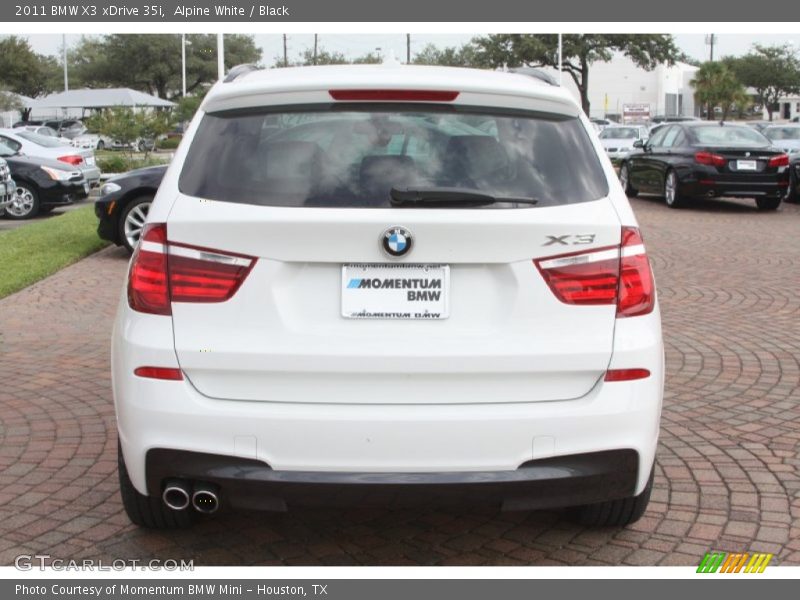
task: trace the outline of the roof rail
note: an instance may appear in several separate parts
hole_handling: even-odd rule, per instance
[[[553,76],[548,73],[537,68],[527,67],[521,67],[519,68],[514,68],[509,70],[510,72],[527,76],[537,79],[553,86],[557,86],[559,85]]]
[[[223,83],[228,83],[233,81],[240,76],[247,73],[258,70],[264,69],[253,63],[248,63],[244,64],[237,65],[231,68],[228,73],[223,80]]]

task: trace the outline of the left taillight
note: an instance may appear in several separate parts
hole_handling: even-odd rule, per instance
[[[205,303],[222,302],[231,298],[243,283],[256,261],[253,257],[196,247],[168,241],[166,223],[151,223],[146,225],[132,258],[128,284],[128,299],[130,307],[139,312],[162,315],[172,315],[172,302]]]
[[[655,307],[655,292],[652,272],[638,227],[622,227],[620,246],[601,248],[586,252],[566,254],[533,261],[553,293],[561,302],[574,305],[616,305],[616,317],[621,318],[648,314]]]
[[[66,155],[64,156],[58,157],[58,161],[66,163],[74,166],[78,166],[84,163],[83,157],[76,155]]]

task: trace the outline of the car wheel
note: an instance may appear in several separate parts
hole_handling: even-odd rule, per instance
[[[757,198],[756,203],[758,210],[763,211],[774,211],[778,209],[781,203],[781,198],[776,198]]]
[[[6,206],[6,217],[10,219],[19,220],[32,218],[38,214],[40,210],[37,190],[32,186],[28,184],[18,183],[14,197],[10,205]]]
[[[573,516],[581,525],[600,527],[604,526],[611,527],[624,527],[637,521],[643,516],[649,503],[654,481],[654,466],[645,488],[639,495],[621,499],[576,507],[573,511]]]
[[[629,167],[627,163],[623,163],[620,167],[619,174],[619,179],[622,186],[627,196],[634,197],[638,195],[638,190],[632,187],[630,181],[630,171]]]
[[[171,509],[165,505],[161,498],[157,498],[140,494],[133,485],[127,471],[121,449],[118,444],[118,468],[120,492],[125,511],[131,522],[139,526],[154,529],[179,529],[191,526],[194,515],[191,509],[175,510]]]
[[[152,196],[142,196],[132,199],[121,213],[119,221],[119,238],[128,251],[132,253],[134,248],[138,242],[148,214],[153,198]]]
[[[105,144],[103,140],[98,140],[96,147],[97,150],[104,150],[105,148]]]
[[[683,205],[679,194],[678,185],[678,179],[675,171],[669,170],[665,176],[664,195],[667,206],[671,208],[679,208]]]

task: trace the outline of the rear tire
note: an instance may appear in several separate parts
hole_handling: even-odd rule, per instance
[[[599,527],[624,527],[637,521],[643,516],[649,503],[654,481],[654,466],[645,488],[639,495],[631,497],[576,507],[573,514],[574,520],[583,525]]]
[[[619,176],[620,182],[625,192],[628,197],[636,197],[638,194],[638,190],[632,187],[630,181],[630,168],[627,163],[623,162],[620,167]]]
[[[674,209],[683,207],[683,201],[679,193],[679,183],[677,175],[674,170],[670,170],[666,173],[664,187],[664,195],[667,206]]]
[[[759,211],[774,211],[778,209],[781,203],[781,198],[756,198],[756,205]]]
[[[132,523],[141,527],[164,530],[188,528],[193,522],[194,513],[188,508],[180,511],[172,510],[163,503],[162,499],[140,494],[133,485],[129,477],[121,450],[118,444],[118,467],[120,491],[125,512]]]

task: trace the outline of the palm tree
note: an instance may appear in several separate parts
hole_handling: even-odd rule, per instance
[[[700,67],[691,83],[695,90],[695,101],[707,106],[707,120],[714,120],[714,107],[720,107],[722,111],[722,120],[726,120],[732,105],[742,102],[746,95],[745,89],[736,77],[734,73],[726,64],[719,62],[705,62]]]

